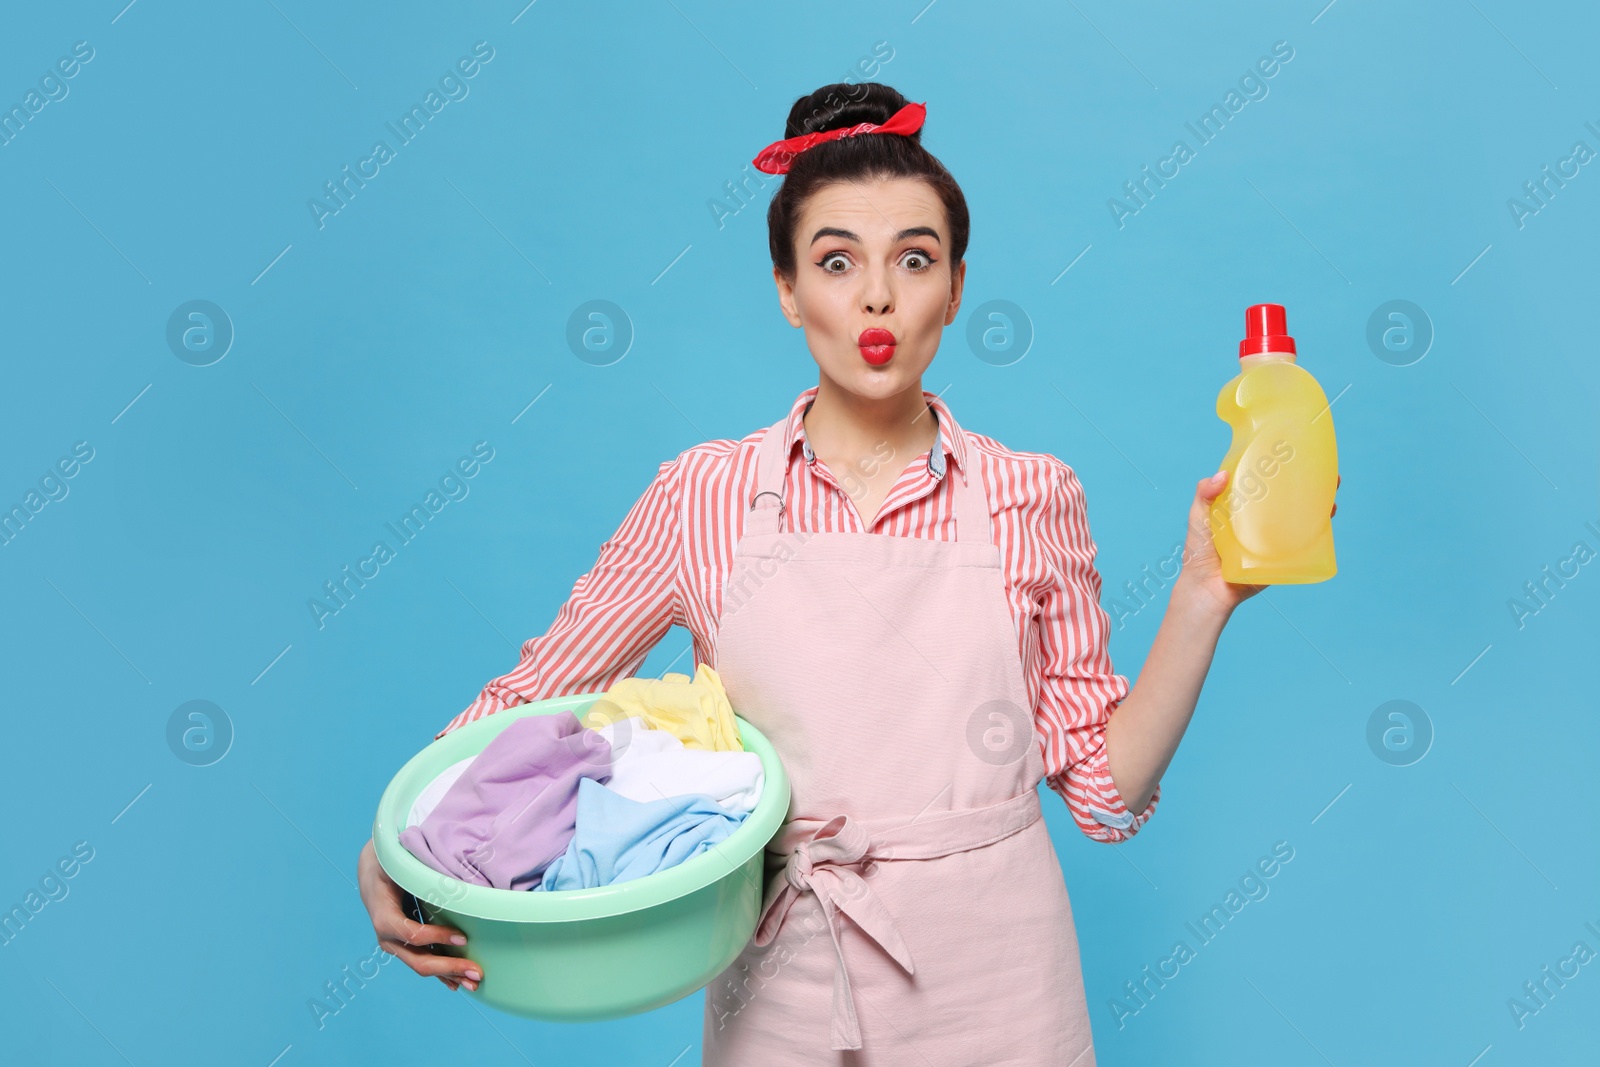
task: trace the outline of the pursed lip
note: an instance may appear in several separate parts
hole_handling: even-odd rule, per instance
[[[896,339],[891,331],[881,328],[870,328],[863,331],[858,338],[858,346],[863,347],[892,346],[896,345]]]

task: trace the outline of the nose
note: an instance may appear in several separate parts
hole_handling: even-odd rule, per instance
[[[862,294],[862,308],[869,315],[884,315],[893,310],[893,295],[888,271],[880,266],[866,271],[864,278],[864,288]]]

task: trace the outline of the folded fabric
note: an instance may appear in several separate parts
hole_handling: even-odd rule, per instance
[[[727,813],[705,795],[692,794],[641,803],[618,794],[591,778],[579,782],[576,831],[565,852],[550,863],[535,891],[553,891],[589,888],[634,880],[672,867],[726,839],[747,816]]]
[[[612,774],[604,787],[635,801],[645,802],[687,794],[704,794],[730,814],[748,814],[758,803],[764,783],[764,772],[759,755],[746,751],[706,751],[687,748],[677,736],[666,730],[644,728],[641,719],[629,718],[596,730],[609,743],[612,756]]]
[[[401,832],[400,843],[432,869],[472,884],[518,890],[534,888],[550,862],[562,855],[574,836],[578,789],[586,780],[601,789],[611,772],[610,742],[594,731],[584,729],[570,710],[550,715],[530,715],[513,721],[483,748],[420,823]]]
[[[667,730],[679,738],[688,749],[737,751],[743,748],[732,709],[720,679],[712,667],[700,664],[693,680],[681,673],[667,673],[660,679],[633,677],[619,680],[587,709],[583,718],[584,725],[596,729],[629,717],[639,717],[651,728]]]

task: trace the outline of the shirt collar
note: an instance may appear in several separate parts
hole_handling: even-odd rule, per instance
[[[946,456],[953,458],[958,470],[964,471],[968,468],[964,435],[944,401],[936,394],[923,390],[921,394],[935,416],[937,437],[936,446],[929,451],[928,470],[936,477],[942,478],[946,470]],[[792,406],[788,422],[784,455],[791,458],[796,442],[800,444],[806,463],[813,463],[815,456],[805,436],[803,420],[804,413],[819,391],[819,386],[812,386],[801,392]]]

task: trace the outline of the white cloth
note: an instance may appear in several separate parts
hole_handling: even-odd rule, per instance
[[[720,751],[689,749],[670,731],[644,727],[638,718],[629,718],[596,729],[612,747],[612,776],[603,782],[607,788],[630,799],[643,803],[686,794],[707,794],[729,814],[749,813],[757,806],[764,784],[764,772],[759,755],[746,751]]]

